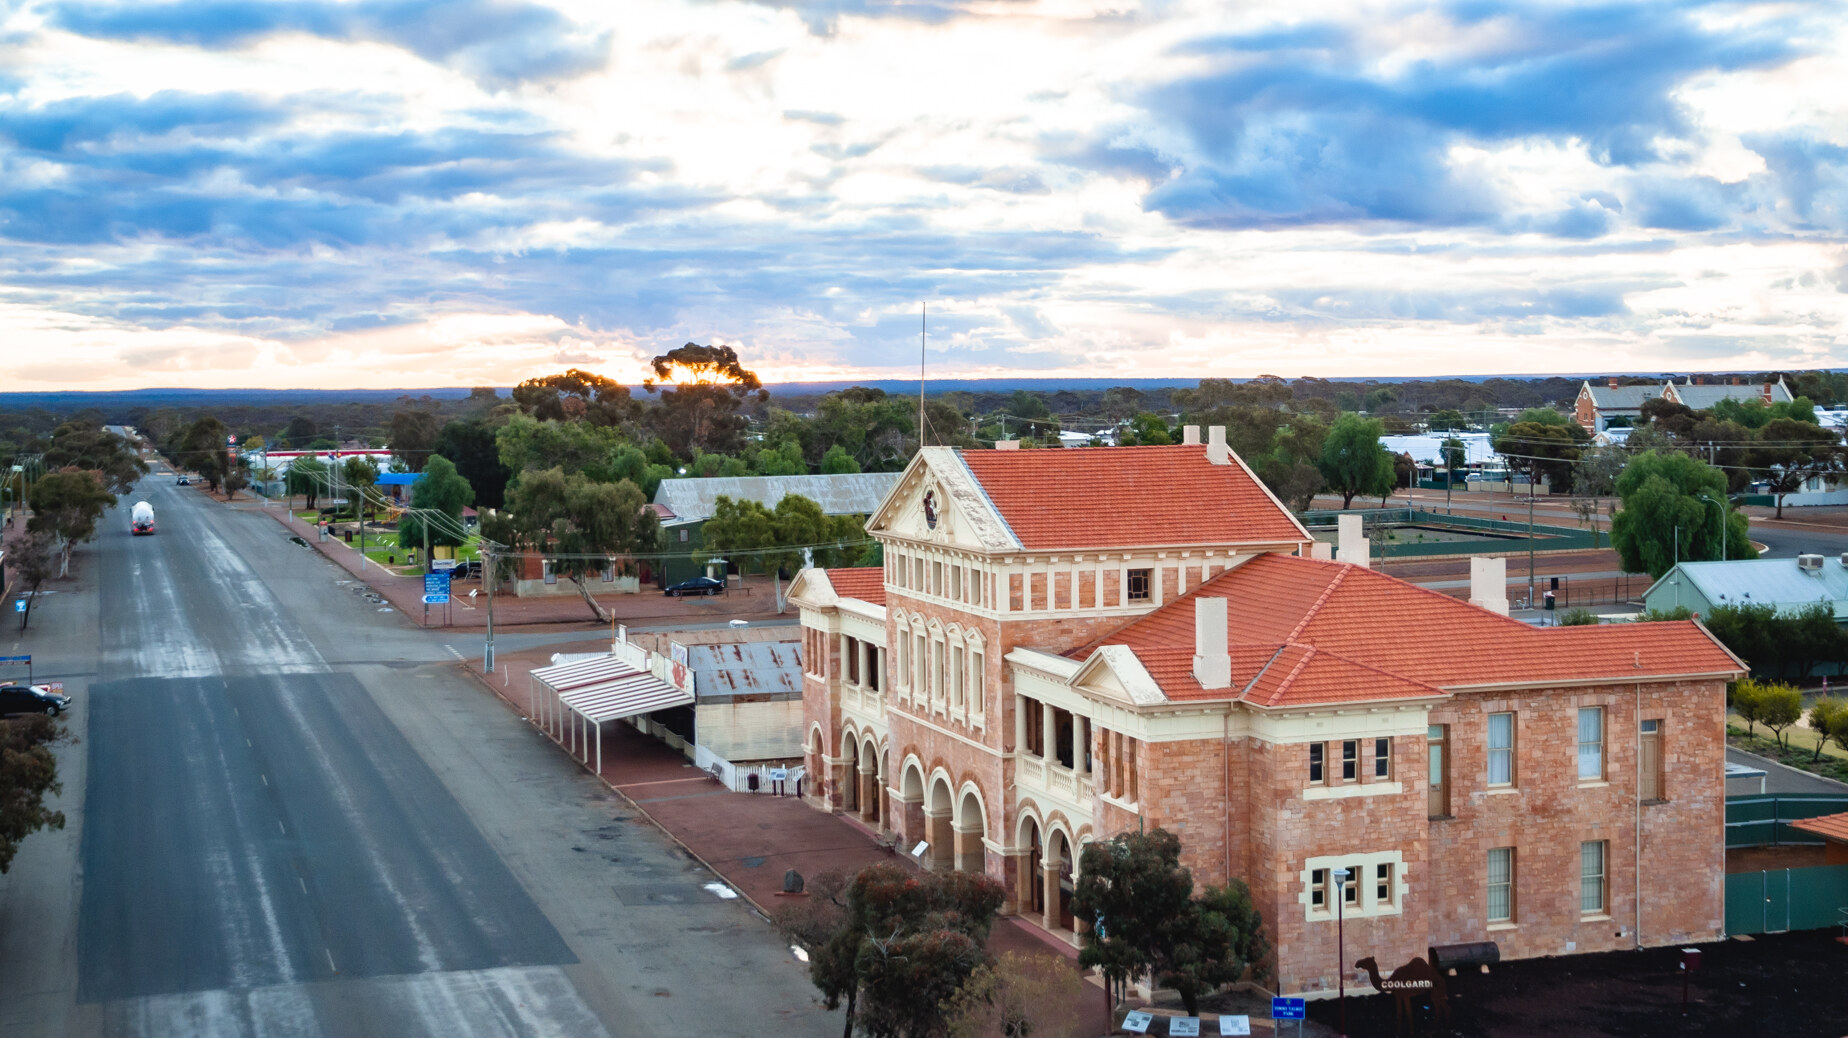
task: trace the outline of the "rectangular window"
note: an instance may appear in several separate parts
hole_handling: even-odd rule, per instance
[[[1449,776],[1448,725],[1430,725],[1428,729],[1427,743],[1428,765],[1428,816],[1434,818],[1449,817]]]
[[[950,569],[950,598],[961,602],[963,595],[963,568],[959,564]]]
[[[1030,755],[1044,757],[1044,747],[1043,708],[1039,700],[1023,697],[1019,701],[1023,716],[1022,721],[1025,739],[1025,751]]]
[[[982,652],[972,651],[970,655],[970,664],[971,676],[969,697],[971,713],[980,716],[985,711],[985,696],[984,692],[985,674]]]
[[[1321,784],[1326,781],[1325,764],[1324,758],[1325,752],[1325,743],[1311,743],[1309,747],[1309,780],[1311,784]]]
[[[1587,915],[1600,914],[1606,912],[1606,859],[1607,843],[1603,841],[1589,841],[1581,844],[1581,882],[1580,901],[1581,913]]]
[[[845,677],[848,682],[858,684],[860,680],[858,660],[859,652],[859,645],[858,640],[849,636],[842,636],[841,643],[841,652],[845,666]]]
[[[985,573],[979,569],[972,568],[969,577],[971,596],[971,604],[979,607],[983,605],[983,588],[985,581]]]
[[[964,662],[963,649],[959,647],[952,647],[950,657],[950,671],[949,675],[951,708],[959,711],[963,709],[964,688],[963,684],[964,672]]]
[[[868,650],[866,658],[866,667],[865,686],[869,689],[876,692],[881,690],[880,678],[882,670],[881,661],[885,650],[873,647]]]
[[[1578,778],[1584,782],[1604,779],[1603,727],[1604,710],[1600,707],[1581,708],[1578,713]]]
[[[685,543],[689,542],[690,536],[690,531],[686,529],[681,529],[678,533],[678,538],[681,543]]]
[[[1514,714],[1510,712],[1492,714],[1488,715],[1488,741],[1487,756],[1488,766],[1487,783],[1491,786],[1509,786],[1515,782],[1515,770],[1514,741],[1515,737]]]
[[[1151,569],[1132,569],[1127,572],[1127,599],[1132,602],[1141,601],[1149,601],[1151,597]]]
[[[1343,900],[1345,906],[1359,907],[1359,893],[1361,886],[1366,880],[1359,867],[1355,866],[1346,866],[1345,870],[1347,875],[1343,889]]]
[[[908,685],[910,678],[908,658],[908,648],[910,639],[907,633],[899,632],[895,644],[897,651],[897,664],[900,683]]]
[[[933,700],[943,700],[946,695],[946,683],[947,673],[945,663],[945,644],[939,641],[933,641],[931,659],[932,677],[931,694]]]
[[[557,583],[557,574],[551,561],[545,559],[542,563],[542,572],[543,582],[549,585]]]
[[[1375,896],[1374,903],[1376,907],[1383,907],[1393,905],[1394,872],[1394,865],[1390,863],[1380,863],[1375,866]]]
[[[1513,900],[1514,880],[1514,847],[1489,849],[1487,860],[1487,917],[1489,923],[1509,923],[1513,921],[1514,904]]]
[[[931,582],[929,593],[939,596],[944,595],[944,580],[942,563],[934,561],[931,565]]]
[[[1359,744],[1357,740],[1344,740],[1341,745],[1341,779],[1344,783],[1357,781],[1359,764],[1358,759]]]
[[[1330,906],[1328,895],[1330,878],[1328,869],[1313,869],[1311,873],[1310,894],[1312,910],[1327,911]]]
[[[914,695],[927,700],[930,692],[926,635],[919,634],[914,637],[913,664],[915,671]]]
[[[1639,761],[1640,781],[1639,796],[1645,801],[1656,801],[1664,799],[1663,791],[1661,725],[1660,719],[1642,720],[1639,725]]]
[[[1391,740],[1387,738],[1375,738],[1373,742],[1373,778],[1377,781],[1385,781],[1391,778]]]

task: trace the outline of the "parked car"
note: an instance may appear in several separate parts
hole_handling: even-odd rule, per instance
[[[38,686],[9,684],[0,686],[0,716],[5,716],[32,713],[42,713],[53,717],[70,706],[72,701],[70,697]]]
[[[663,590],[668,597],[678,597],[692,595],[711,596],[723,592],[726,586],[723,580],[710,577],[701,576],[670,585]]]
[[[191,485],[188,477],[184,475],[179,475],[176,481],[176,485],[183,486]]]

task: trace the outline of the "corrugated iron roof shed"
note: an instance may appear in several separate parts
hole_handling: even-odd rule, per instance
[[[737,695],[771,695],[780,698],[801,698],[803,683],[799,641],[688,645],[689,664],[694,674],[698,701],[723,701]]]
[[[725,496],[735,500],[753,500],[772,510],[785,495],[796,494],[815,500],[826,515],[870,514],[876,510],[897,483],[900,472],[816,475],[691,478],[662,480],[653,503],[670,511],[673,518],[664,520],[668,525],[707,520],[715,513],[717,497]]]
[[[1685,580],[1713,605],[1773,605],[1782,610],[1794,611],[1819,603],[1829,605],[1837,618],[1848,617],[1848,566],[1844,566],[1837,555],[1825,555],[1820,570],[1802,571],[1794,558],[1690,562],[1683,563],[1663,576],[1651,590],[1677,578]]]

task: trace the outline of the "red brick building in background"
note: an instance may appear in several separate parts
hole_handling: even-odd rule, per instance
[[[1198,883],[1246,879],[1273,934],[1280,991],[1316,994],[1336,987],[1336,897],[1343,896],[1349,956],[1399,964],[1435,945],[1491,940],[1509,957],[1600,951],[1713,937],[1722,929],[1724,684],[1744,668],[1696,622],[1539,629],[1347,562],[1335,562],[1227,447],[1217,428],[1180,446],[1030,451],[923,449],[867,526],[884,550],[883,568],[803,572],[791,591],[804,623],[806,748],[812,802],[892,832],[933,868],[984,871],[1007,886],[1008,908],[1073,941],[1086,925],[1069,905],[1079,849],[1118,832],[1161,826],[1177,834]],[[1340,896],[1331,875],[1340,867],[1354,876]],[[1471,599],[1506,596],[1485,585]]]

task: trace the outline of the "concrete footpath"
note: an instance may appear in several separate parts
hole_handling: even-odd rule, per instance
[[[881,861],[919,868],[909,857],[879,844],[870,830],[851,820],[815,810],[793,795],[735,793],[693,765],[683,754],[625,723],[604,725],[600,778],[700,862],[715,872],[767,916],[789,901],[782,892],[784,873],[793,868],[808,880],[829,869],[850,873]],[[607,651],[607,641],[598,640],[502,655],[503,668],[491,678],[477,673],[477,678],[530,723],[530,671],[549,664],[552,653]],[[989,946],[996,955],[1011,952],[1052,956],[1076,969],[1076,950],[1015,919],[1004,918],[994,927]],[[1088,996],[1083,1009],[1083,1035],[1110,1034],[1101,984],[1085,970]],[[586,770],[597,772],[596,746],[571,753]]]

